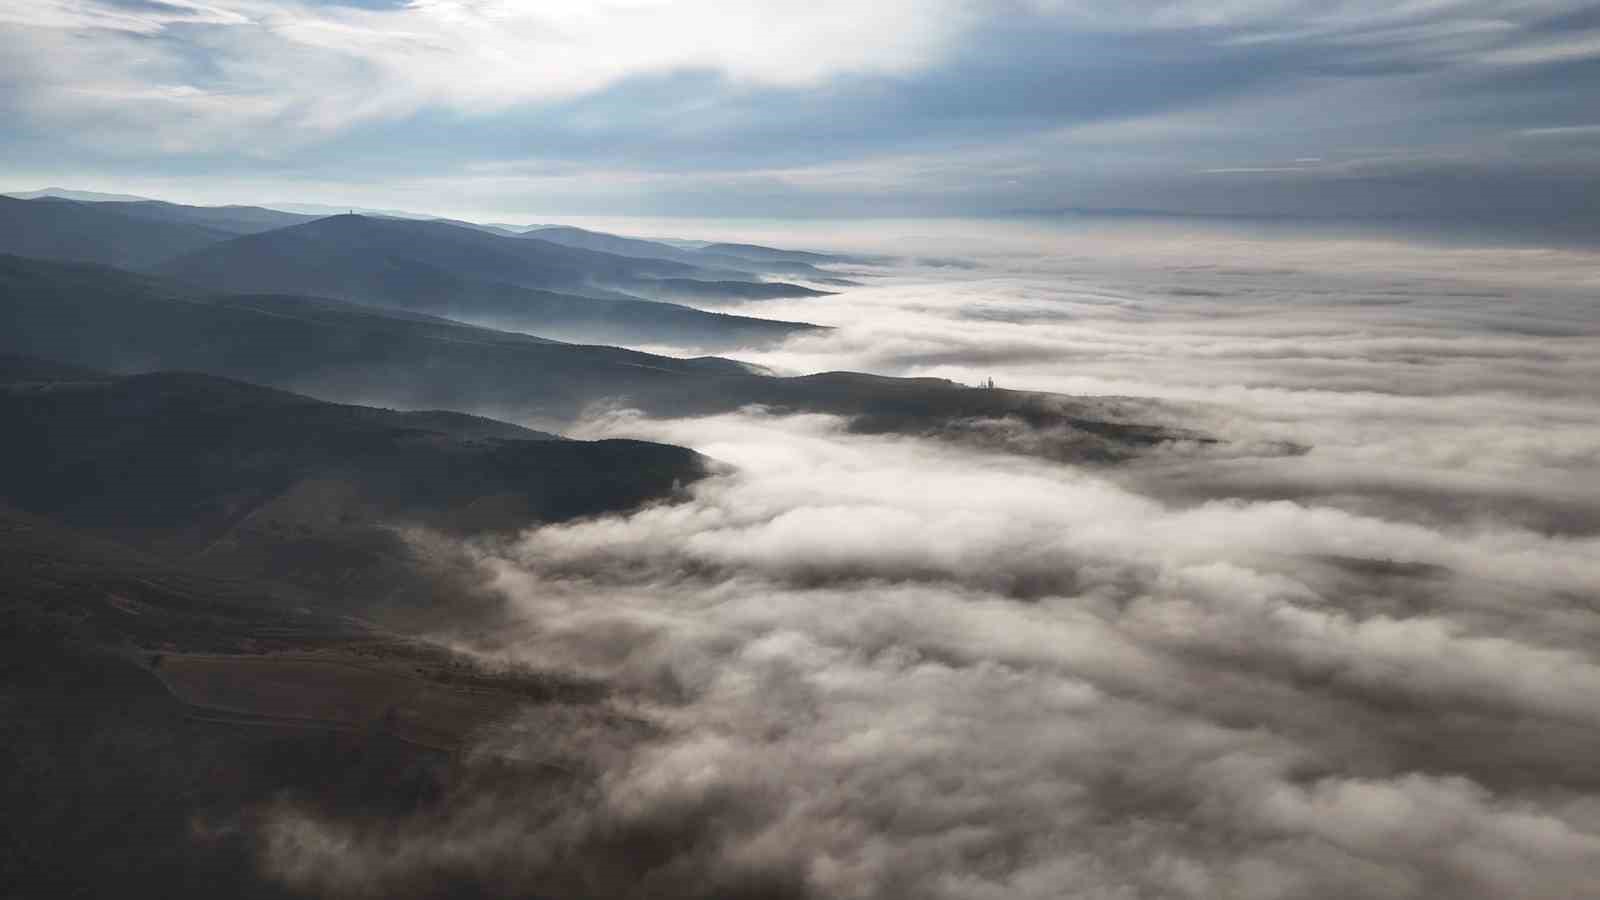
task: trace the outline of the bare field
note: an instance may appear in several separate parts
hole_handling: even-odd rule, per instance
[[[481,725],[506,715],[527,700],[514,694],[443,687],[398,666],[369,665],[336,658],[319,658],[302,655],[255,656],[168,655],[164,657],[155,672],[179,700],[197,709],[278,721],[284,724],[311,724],[344,729],[381,729],[408,740],[432,746],[452,746]]]

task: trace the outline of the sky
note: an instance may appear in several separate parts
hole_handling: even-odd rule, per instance
[[[52,184],[202,203],[306,201],[407,208],[481,218],[559,215],[817,217],[990,215],[1068,208],[1157,210],[1192,214],[1435,218],[1545,227],[1592,221],[1600,200],[1600,13],[1578,0],[1242,0],[1201,2],[1138,0],[749,0],[408,0],[0,0],[0,189],[24,190]]]

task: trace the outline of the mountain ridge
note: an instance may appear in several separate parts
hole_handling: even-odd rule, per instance
[[[1117,461],[1172,441],[1202,442],[1213,440],[1168,422],[1157,404],[970,387],[935,379],[902,379],[851,373],[778,378],[722,358],[682,359],[613,347],[566,344],[413,314],[394,316],[381,309],[308,298],[211,296],[162,279],[105,268],[0,257],[0,305],[14,326],[0,335],[0,350],[127,372],[180,367],[311,393],[325,399],[414,409],[443,408],[564,426],[598,407],[632,407],[661,417],[725,413],[753,405],[779,412],[817,412],[843,416],[856,430],[929,436],[1015,452],[1079,461]]]
[[[446,223],[384,220],[346,214],[242,237],[194,250],[157,266],[154,271],[217,291],[328,296],[368,304],[434,313],[581,341],[617,343],[672,343],[716,349],[770,343],[820,326],[731,315],[636,298],[607,285],[653,284],[655,277],[696,273],[694,267],[663,260],[641,260],[538,241],[498,236]]]

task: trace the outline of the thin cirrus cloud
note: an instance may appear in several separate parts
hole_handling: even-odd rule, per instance
[[[33,87],[43,104],[67,104],[97,84],[108,100],[124,84],[120,99],[143,103],[155,84],[201,103],[201,94],[255,98],[262,119],[287,113],[317,136],[352,126],[369,117],[404,114],[427,105],[484,113],[526,103],[572,98],[632,76],[686,69],[710,69],[737,81],[798,86],[843,73],[907,71],[930,61],[966,18],[959,4],[758,3],[733,6],[705,2],[519,3],[508,0],[428,0],[387,8],[228,0],[215,4],[157,4],[59,0],[0,10],[0,21],[51,43],[49,53],[91,53],[109,66],[75,77],[58,65],[38,72]],[[88,50],[69,50],[68,37],[89,37]]]

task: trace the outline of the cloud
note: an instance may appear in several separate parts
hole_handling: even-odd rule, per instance
[[[1365,215],[1410,211],[1486,218],[1523,205],[1545,221],[1584,216],[1600,176],[1590,159],[1567,148],[1576,136],[1542,138],[1537,155],[1509,135],[1582,121],[1587,45],[1594,25],[1575,3],[1159,3],[904,1],[880,4],[814,3],[529,3],[489,0],[357,4],[231,0],[173,3],[56,0],[0,6],[1,104],[13,124],[0,138],[22,189],[41,181],[162,179],[159,192],[196,196],[204,179],[228,186],[271,181],[270,200],[315,188],[353,193],[366,205],[399,206],[386,191],[424,195],[420,205],[462,214],[463,187],[477,210],[496,217],[565,211],[698,214],[946,213],[1066,206]],[[1207,170],[1291,168],[1313,156],[1326,177],[1240,192]],[[561,179],[494,169],[519,163],[582,172]],[[1410,154],[1407,169],[1355,164]]]
[[[478,550],[521,622],[498,630],[499,653],[604,679],[657,731],[628,738],[603,730],[597,756],[549,745],[552,724],[540,710],[484,750],[575,767],[605,759],[579,798],[525,784],[527,794],[470,804],[397,830],[371,831],[282,809],[267,843],[267,865],[299,886],[405,892],[421,872],[459,866],[492,884],[622,896],[1037,897],[1116,895],[1298,897],[1561,897],[1592,890],[1600,873],[1600,843],[1571,745],[1531,741],[1497,751],[1472,741],[1498,727],[1575,733],[1589,750],[1599,736],[1600,670],[1584,651],[1547,645],[1525,621],[1556,613],[1527,599],[1594,588],[1593,547],[1516,534],[1449,535],[1276,502],[1167,508],[1088,473],[906,441],[845,435],[835,420],[748,414],[678,422],[615,418],[594,431],[697,441],[739,469],[699,487],[690,503],[528,533],[517,543]],[[1331,580],[1317,561],[1334,555],[1455,567],[1448,590],[1429,590],[1432,574],[1388,576],[1387,587],[1429,598],[1402,612],[1364,610],[1360,594],[1385,582]],[[1516,582],[1520,597],[1484,620],[1471,585],[1502,577]],[[1508,571],[1505,563],[1527,553],[1544,562]]]
[[[1600,747],[1600,495],[1583,486],[1600,453],[1594,410],[1598,324],[1577,279],[1593,269],[1592,253],[1423,247],[1379,240],[1206,231],[1193,225],[990,229],[980,252],[959,222],[913,241],[889,237],[880,222],[854,233],[816,225],[838,248],[938,255],[964,245],[973,267],[877,266],[874,287],[801,303],[840,330],[763,356],[772,365],[995,377],[1012,387],[1103,386],[1164,401],[1117,400],[1131,411],[1205,425],[1240,442],[1231,453],[1161,452],[1119,468],[1083,468],[930,441],[855,434],[839,418],[744,413],[661,421],[620,410],[592,417],[578,433],[684,442],[731,465],[679,503],[528,532],[516,539],[466,547],[510,609],[508,621],[460,641],[474,652],[601,679],[614,691],[605,707],[538,707],[480,743],[454,801],[378,829],[292,805],[272,809],[262,849],[266,869],[300,888],[396,895],[467,878],[489,890],[632,897],[1003,898],[1567,898],[1600,889],[1600,817],[1591,759]],[[1305,456],[1252,456],[1255,439],[1307,444]]]
[[[1581,125],[1526,129],[1520,132],[1519,136],[1531,138],[1565,138],[1574,137],[1585,138],[1593,136],[1600,136],[1600,125]]]
[[[264,128],[283,121],[298,132],[275,143],[315,140],[373,119],[399,117],[432,106],[482,113],[592,93],[625,79],[690,70],[713,71],[735,83],[801,87],[844,74],[906,72],[931,64],[968,18],[961,4],[934,0],[914,4],[758,3],[731,8],[716,3],[519,3],[506,0],[428,0],[385,9],[231,0],[210,4],[127,5],[106,0],[54,0],[5,10],[0,21],[48,44],[31,50],[20,31],[6,39],[22,54],[30,109],[52,115],[102,115],[110,101],[134,104],[170,129],[189,131],[183,119],[238,115],[231,125]],[[189,135],[197,148],[220,139],[220,127]],[[164,111],[151,94],[160,94],[173,108]],[[225,106],[244,100],[245,112]]]

